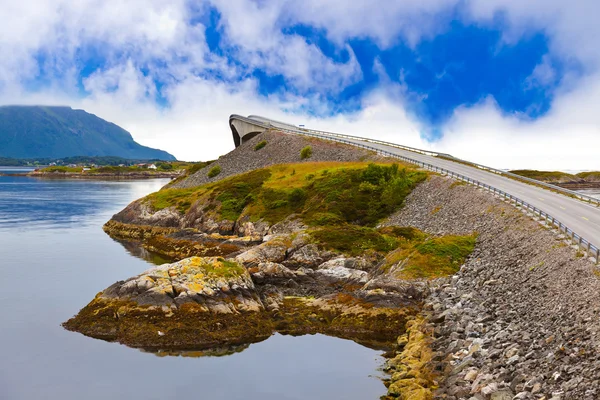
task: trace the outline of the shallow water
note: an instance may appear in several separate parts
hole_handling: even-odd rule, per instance
[[[168,399],[178,397],[205,399],[357,399],[376,399],[386,391],[377,374],[383,361],[378,352],[349,341],[320,335],[297,337],[276,335],[263,342],[251,345],[243,351],[225,357],[163,357],[66,331],[60,325],[90,301],[97,293],[116,281],[125,279],[150,267],[150,263],[140,258],[154,256],[141,253],[133,247],[128,250],[108,237],[101,229],[102,224],[131,201],[160,188],[167,181],[159,180],[111,182],[54,180],[50,181],[0,175],[0,303],[2,311],[0,334],[0,399]]]

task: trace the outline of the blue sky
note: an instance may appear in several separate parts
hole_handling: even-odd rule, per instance
[[[177,0],[172,2],[132,0],[126,4],[113,0],[58,1],[54,4],[33,0],[38,5],[7,3],[0,13],[7,26],[0,28],[0,49],[13,56],[0,62],[0,103],[62,103],[85,109],[124,126],[142,143],[162,147],[185,159],[199,159],[221,154],[230,148],[226,120],[228,113],[259,113],[301,123],[307,121],[317,128],[342,130],[365,135],[378,135],[403,143],[450,150],[461,156],[522,167],[527,153],[509,156],[514,150],[507,147],[503,159],[490,149],[515,137],[523,138],[524,148],[542,139],[558,143],[529,160],[533,167],[545,164],[584,169],[594,165],[594,159],[582,161],[574,144],[570,155],[547,161],[548,154],[564,154],[564,137],[598,140],[596,113],[591,112],[570,121],[568,116],[583,112],[577,104],[587,104],[596,99],[597,68],[600,50],[593,40],[598,29],[592,16],[598,7],[593,1],[580,0],[569,6],[558,0],[533,0],[525,4],[512,0],[390,1],[383,10],[364,0],[350,4],[337,0],[308,0],[301,4],[287,0]],[[209,138],[214,144],[194,151],[181,143]]]

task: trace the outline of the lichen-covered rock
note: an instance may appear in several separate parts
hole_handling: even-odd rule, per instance
[[[234,260],[248,268],[256,267],[259,263],[269,262],[280,263],[285,260],[288,248],[291,244],[291,242],[287,236],[280,236],[272,238],[268,241],[250,249],[244,253],[240,254]]]
[[[272,332],[272,325],[262,315],[265,310],[247,270],[237,263],[219,258],[207,258],[193,257],[171,264],[167,264],[150,269],[141,274],[124,281],[117,282],[102,292],[73,318],[63,325],[68,329],[77,331],[89,336],[116,341],[135,347],[164,348],[208,347],[226,344],[248,343],[268,337]]]
[[[283,265],[278,263],[268,262],[259,263],[258,266],[249,270],[253,279],[260,283],[267,281],[286,279],[290,279],[295,278],[297,274]]]
[[[124,281],[117,282],[108,288],[99,296],[103,299],[114,299],[132,301],[139,305],[162,306],[177,306],[187,303],[194,303],[206,307],[206,311],[233,313],[239,311],[261,311],[262,305],[254,289],[254,285],[247,270],[234,262],[218,258],[211,258],[191,257],[172,264],[166,264],[149,269],[141,274]]]
[[[111,221],[122,222],[120,223],[139,225],[149,225],[157,227],[181,227],[181,214],[173,207],[165,208],[157,211],[153,209],[141,199],[130,204],[122,211],[114,215]]]
[[[396,356],[387,361],[386,368],[391,375],[390,384],[388,388],[388,395],[382,399],[391,399],[395,398],[419,400],[433,400],[433,391],[436,387],[432,365],[433,352],[430,347],[433,336],[432,328],[426,324],[423,318],[418,317],[406,323],[407,333],[398,338],[399,351]]]
[[[335,256],[333,253],[319,250],[318,246],[312,243],[311,244],[307,244],[301,247],[292,253],[290,257],[287,258],[283,264],[290,268],[294,269],[305,268],[316,269],[317,267]]]
[[[263,221],[251,222],[249,216],[242,216],[236,221],[234,233],[239,236],[262,236],[266,235],[269,229],[269,224]]]
[[[348,263],[348,259],[341,257],[326,262],[320,265],[317,269],[316,274],[330,281],[335,282],[361,283],[363,284],[367,282],[368,278],[368,273],[364,271],[350,268],[345,265],[353,263]]]

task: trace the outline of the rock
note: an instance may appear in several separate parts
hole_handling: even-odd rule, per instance
[[[283,265],[278,263],[268,262],[262,262],[264,263],[259,263],[257,267],[249,270],[251,274],[252,278],[260,282],[282,279],[290,279],[296,277],[296,273]]]
[[[473,370],[470,370],[465,374],[464,379],[467,381],[472,382],[477,378],[478,372],[476,369],[471,369]]]
[[[334,256],[327,252],[323,252],[319,250],[316,244],[307,244],[293,252],[290,257],[287,258],[283,264],[292,269],[305,268],[316,269],[316,268]]]
[[[510,390],[506,389],[502,389],[495,392],[491,394],[490,399],[491,400],[512,400],[514,396],[514,395]]]
[[[323,277],[327,280],[336,282],[340,281],[365,284],[368,279],[368,273],[360,270],[346,268],[347,260],[344,258],[338,258],[326,262],[318,266],[316,273],[319,276]]]
[[[235,261],[243,265],[247,268],[255,267],[264,262],[269,262],[280,263],[284,261],[286,257],[286,254],[289,243],[289,239],[285,236],[276,236],[267,242],[263,243],[244,252],[235,257]]]
[[[494,382],[487,385],[481,389],[481,394],[483,394],[485,396],[490,396],[498,390],[498,386],[497,383]]]
[[[179,346],[205,346],[268,337],[271,333],[271,326],[259,323],[265,310],[247,270],[237,263],[219,258],[191,257],[175,263],[155,267],[125,281],[117,282],[102,292],[73,318],[63,325],[68,329],[77,331],[89,336],[113,340],[136,347]],[[216,323],[224,328],[217,330],[213,328]]]

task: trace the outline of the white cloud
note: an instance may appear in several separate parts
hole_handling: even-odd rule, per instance
[[[0,104],[67,104],[88,110],[129,130],[140,143],[168,150],[181,159],[210,159],[228,151],[234,146],[227,122],[230,113],[259,114],[323,129],[376,137],[418,147],[427,147],[502,168],[600,169],[596,149],[600,148],[600,117],[595,108],[600,101],[600,46],[595,39],[600,35],[600,26],[595,20],[600,11],[600,2],[579,0],[566,4],[559,0],[466,0],[463,18],[477,24],[492,23],[497,12],[504,12],[510,25],[504,39],[513,41],[537,28],[548,35],[553,56],[583,63],[585,77],[564,76],[548,115],[533,121],[502,113],[491,98],[471,108],[459,108],[445,128],[443,140],[429,144],[421,138],[421,124],[405,110],[403,86],[383,79],[381,86],[361,99],[360,112],[318,119],[299,114],[285,114],[282,110],[301,110],[307,107],[325,113],[328,107],[319,95],[335,92],[362,78],[354,53],[345,45],[349,38],[370,38],[385,48],[402,39],[412,44],[448,29],[445,14],[460,1],[430,0],[389,1],[385,7],[374,7],[372,1],[308,0],[304,2],[291,1],[211,0],[196,3],[193,11],[186,0],[166,2],[159,0],[58,0],[51,2],[40,0],[0,0],[0,53],[11,56],[0,59]],[[219,8],[224,41],[241,64],[231,63],[226,57],[209,53],[203,25],[189,23],[197,10],[204,11],[210,4]],[[348,62],[334,62],[300,36],[282,34],[282,27],[303,23],[322,30],[350,55]],[[254,68],[285,76],[288,90],[265,97],[257,95],[257,82],[248,75]],[[94,51],[105,61],[102,67],[83,80],[84,94],[78,84],[80,50]],[[532,73],[528,85],[547,84],[558,77],[547,57]],[[27,84],[42,71],[52,82],[41,90],[32,91]],[[155,102],[159,90],[153,82],[157,76],[164,84],[160,93],[170,104],[164,109]],[[209,70],[218,71],[223,80],[207,79]],[[296,92],[313,88],[316,93],[304,98]],[[376,62],[376,72],[385,79]]]

